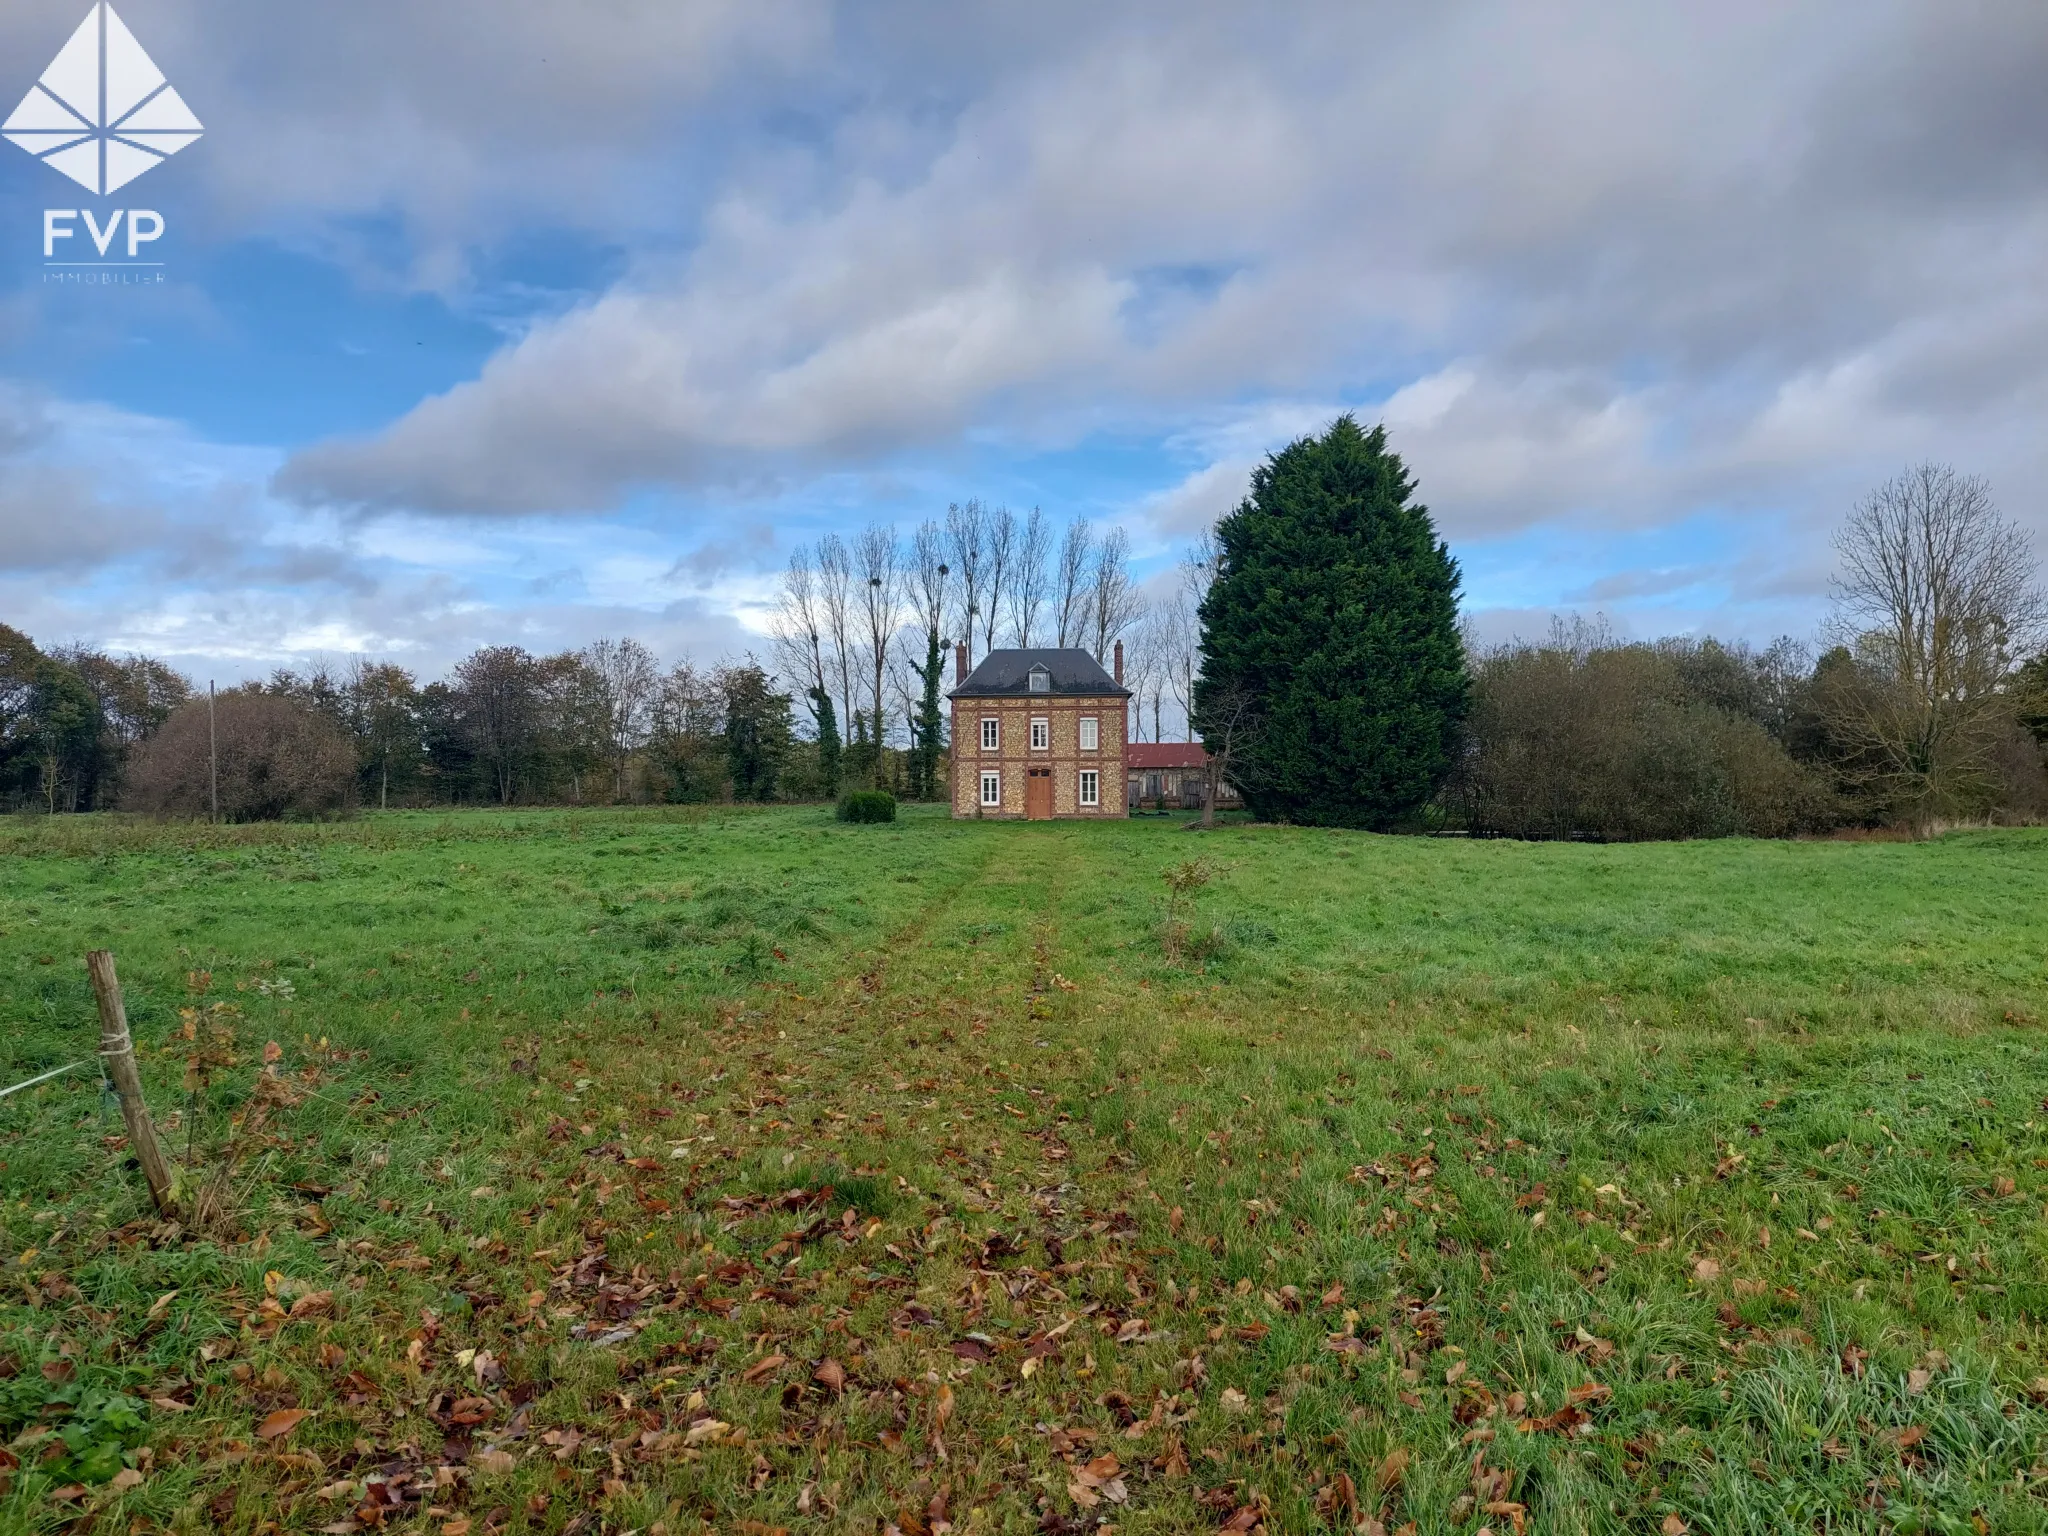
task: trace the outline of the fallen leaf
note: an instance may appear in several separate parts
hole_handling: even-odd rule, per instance
[[[749,1383],[757,1383],[787,1363],[787,1357],[780,1353],[771,1353],[742,1373],[742,1381]]]
[[[301,1320],[329,1315],[333,1310],[334,1297],[332,1291],[315,1291],[303,1294],[293,1302],[287,1315],[290,1320]]]
[[[144,1474],[137,1469],[123,1467],[110,1481],[107,1487],[116,1492],[122,1492],[140,1485],[144,1482]]]
[[[1719,1264],[1711,1258],[1702,1258],[1695,1261],[1693,1268],[1694,1279],[1702,1283],[1710,1283],[1719,1278],[1721,1271]]]
[[[275,1411],[265,1418],[255,1431],[259,1439],[274,1440],[289,1434],[304,1420],[310,1416],[310,1411],[295,1408]]]
[[[1920,1443],[1925,1439],[1925,1428],[1916,1424],[1901,1431],[1896,1442],[1900,1449],[1907,1449]]]
[[[1910,1394],[1917,1395],[1923,1393],[1932,1382],[1932,1373],[1924,1369],[1911,1369],[1907,1374],[1907,1387]]]
[[[1380,1465],[1375,1475],[1375,1485],[1382,1494],[1389,1492],[1402,1482],[1410,1459],[1410,1452],[1404,1448],[1397,1448],[1389,1453]]]
[[[732,1426],[714,1418],[706,1418],[693,1423],[688,1430],[685,1438],[687,1446],[697,1446],[708,1440],[723,1436]]]
[[[471,1457],[471,1464],[485,1472],[496,1475],[503,1475],[511,1472],[517,1467],[517,1457],[501,1449],[487,1449]]]
[[[1687,1523],[1674,1512],[1666,1515],[1660,1525],[1661,1536],[1685,1536],[1689,1529]]]
[[[836,1395],[843,1393],[847,1377],[844,1367],[835,1359],[826,1358],[813,1373],[813,1379]]]
[[[1249,1403],[1244,1393],[1234,1388],[1225,1388],[1221,1395],[1221,1403],[1226,1412],[1239,1413],[1246,1411]]]

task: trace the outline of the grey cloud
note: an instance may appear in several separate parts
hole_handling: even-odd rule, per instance
[[[2048,282],[2037,259],[2048,210],[2048,95],[2032,88],[2048,58],[2048,11],[2013,5],[1931,16],[1905,7],[1775,7],[1603,6],[1537,9],[1498,4],[1431,12],[1292,6],[1255,31],[1225,10],[1130,8],[1104,16],[910,25],[914,11],[863,12],[850,56],[816,51],[813,14],[784,28],[776,75],[755,68],[761,100],[811,81],[827,104],[780,143],[697,164],[706,190],[689,254],[642,264],[611,293],[536,326],[481,372],[367,439],[319,444],[287,464],[277,488],[312,503],[497,514],[605,508],[646,484],[726,484],[763,471],[820,474],[978,431],[1043,446],[1102,429],[1157,432],[1251,394],[1373,402],[1373,375],[1397,435],[1448,528],[1479,536],[1568,515],[1655,521],[1701,500],[1828,502],[1910,453],[1946,450],[2021,485],[2040,462],[2026,404],[2048,390]],[[891,97],[916,65],[954,94]]]

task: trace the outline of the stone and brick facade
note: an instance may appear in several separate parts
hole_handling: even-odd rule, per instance
[[[1127,814],[1124,759],[1128,690],[1121,686],[1122,643],[1114,651],[1114,676],[1084,650],[1047,648],[994,650],[969,672],[965,645],[956,647],[956,686],[951,692],[952,807],[955,818],[1046,819],[1122,818]]]

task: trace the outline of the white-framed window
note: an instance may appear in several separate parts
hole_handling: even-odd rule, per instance
[[[1037,718],[1030,721],[1030,743],[1032,751],[1045,751],[1049,749],[1049,719]]]
[[[1000,773],[995,771],[984,771],[980,776],[980,804],[986,807],[997,807],[1001,805],[1001,780]]]
[[[992,717],[984,717],[980,723],[981,750],[986,751],[997,751],[1000,745],[1000,728],[999,719]]]
[[[1079,721],[1078,741],[1080,751],[1093,752],[1099,750],[1099,720],[1095,717],[1082,717]]]
[[[1083,770],[1078,774],[1079,794],[1079,804],[1085,807],[1097,806],[1100,802],[1099,792],[1100,774],[1095,770]]]

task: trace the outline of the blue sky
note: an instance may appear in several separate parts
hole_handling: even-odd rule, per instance
[[[600,13],[528,0],[278,8],[243,0],[122,0],[120,14],[207,128],[202,140],[104,200],[0,143],[0,618],[43,640],[145,650],[224,681],[323,656],[387,655],[430,674],[484,642],[554,649],[630,632],[672,659],[756,648],[791,545],[881,519],[907,529],[964,497],[1123,524],[1151,577],[1240,496],[1259,457],[1344,409],[1387,424],[1466,571],[1467,614],[1482,637],[1541,632],[1555,613],[1604,613],[1622,633],[1811,634],[1825,607],[1830,531],[1861,489],[1924,456],[1988,476],[2007,514],[2040,528],[2048,394],[2048,12],[2028,0],[1949,11],[1901,5],[1387,5],[942,7],[922,4],[620,0]],[[86,289],[47,283],[40,234],[46,207],[155,208],[163,283]],[[14,0],[0,17],[0,109],[11,108],[87,13],[83,0]]]

